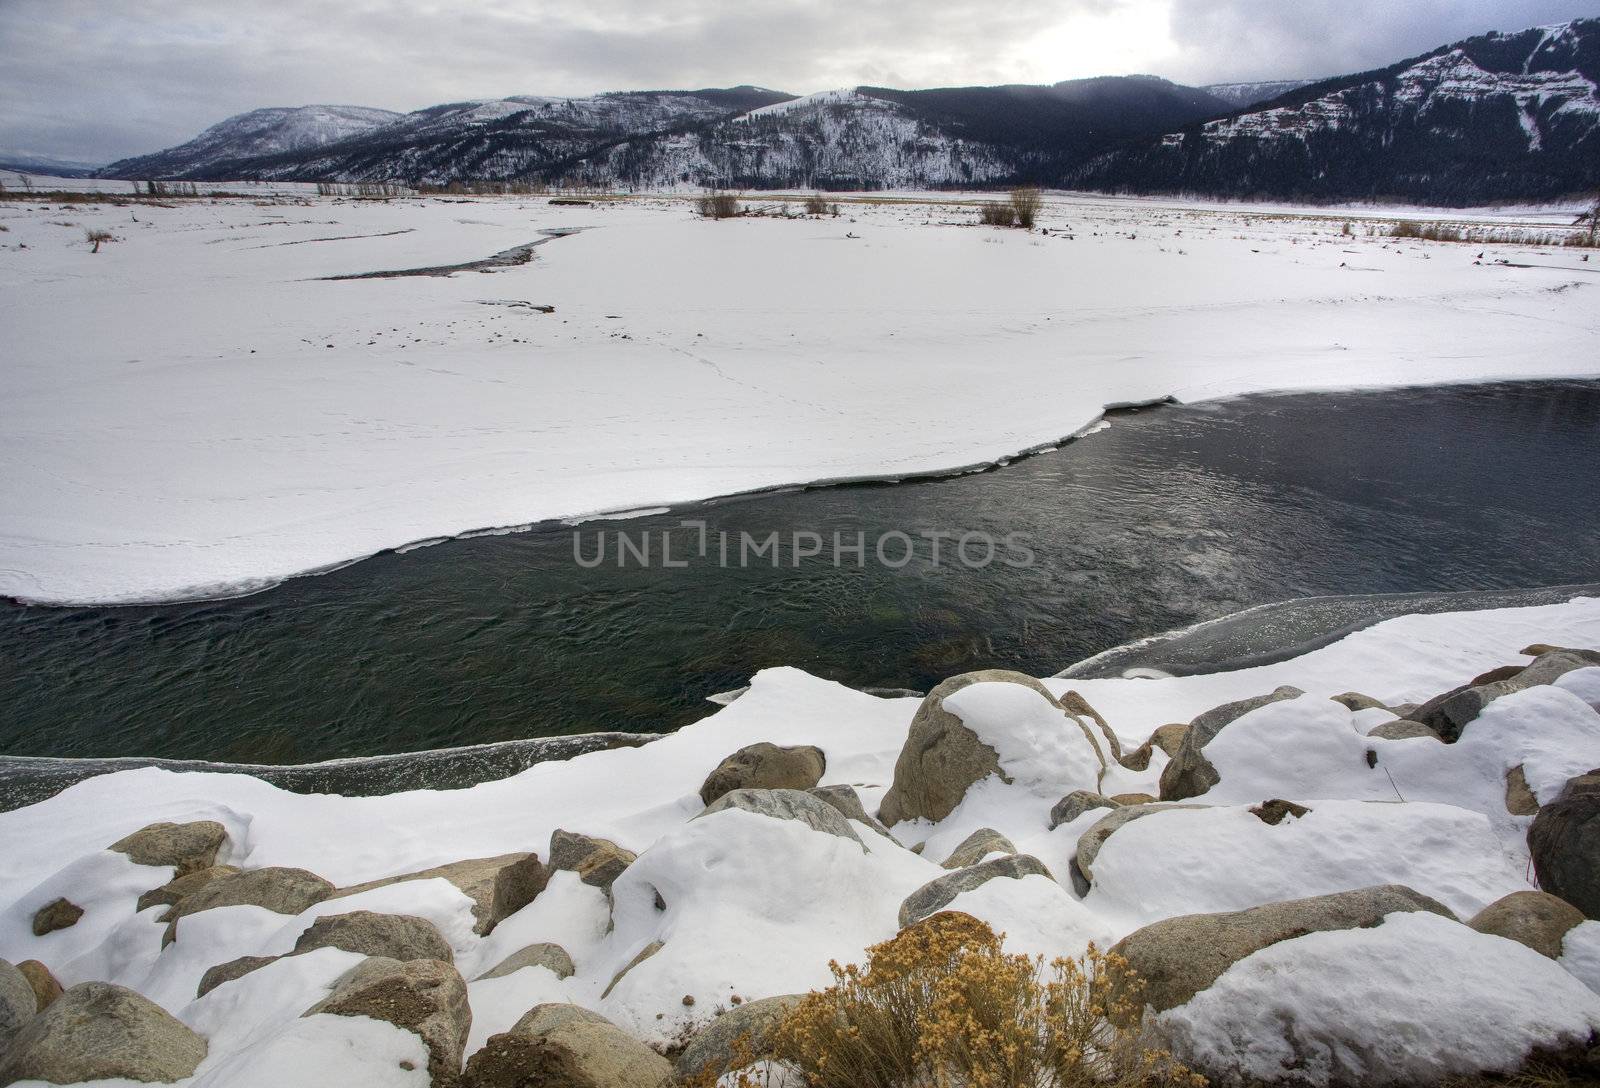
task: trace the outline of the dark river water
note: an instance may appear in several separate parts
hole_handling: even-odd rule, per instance
[[[260,763],[289,763],[602,730],[666,732],[711,710],[705,696],[743,685],[758,668],[785,663],[859,687],[924,689],[951,673],[996,665],[1044,676],[1113,645],[1268,602],[1317,595],[1496,589],[1600,581],[1600,384],[1567,383],[1258,398],[1114,414],[1109,430],[994,471],[944,480],[820,489],[724,501],[666,515],[461,540],[365,561],[240,600],[147,607],[48,609],[0,603],[0,754],[42,756],[160,756]],[[763,556],[742,569],[715,561],[725,533],[736,565],[741,532],[757,541],[782,533],[781,568]],[[965,559],[982,560],[984,535],[1001,542],[995,562],[971,567],[946,538],[937,564],[925,532],[971,533]],[[616,567],[616,533],[651,537],[651,567]],[[791,533],[818,533],[824,553],[792,563]],[[831,553],[834,533],[846,544],[865,533],[869,563]],[[607,563],[590,570],[575,563],[573,533],[591,561],[605,533]],[[877,539],[898,564],[906,538],[917,557],[896,568],[869,559]],[[1033,551],[1032,566],[1006,565],[1008,533]],[[707,558],[698,557],[700,530],[678,527],[685,517],[706,521]],[[660,567],[661,534],[670,538],[679,569]]]

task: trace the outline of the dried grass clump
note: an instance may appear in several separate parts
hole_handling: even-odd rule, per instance
[[[113,234],[109,230],[99,229],[85,229],[86,241],[92,244],[92,253],[98,253],[100,246],[104,243],[115,241]]]
[[[1042,205],[1041,193],[1038,188],[1027,187],[1012,190],[1009,197],[1017,225],[1024,229],[1032,229]]]
[[[979,221],[983,226],[1014,227],[1017,221],[1015,208],[1009,203],[991,201],[979,205]]]
[[[736,197],[728,193],[711,193],[699,197],[696,203],[696,208],[699,215],[706,218],[721,219],[736,217],[742,214],[742,209]]]
[[[827,202],[820,193],[815,193],[805,199],[804,206],[805,214],[815,216],[821,216],[828,213],[829,207]]]
[[[1202,1088],[1206,1080],[1178,1065],[1167,1053],[1146,1047],[1138,1026],[1143,1002],[1125,961],[1091,947],[1084,957],[1051,961],[1003,952],[1000,938],[984,922],[959,912],[940,912],[868,950],[865,966],[830,964],[835,984],[805,997],[771,1035],[766,1060],[798,1072],[812,1088]],[[1122,995],[1115,1003],[1108,1000],[1112,975],[1122,981]],[[742,1073],[740,1083],[751,1088],[762,1081]]]

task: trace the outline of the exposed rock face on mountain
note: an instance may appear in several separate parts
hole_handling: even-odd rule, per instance
[[[205,130],[192,141],[151,155],[120,160],[99,171],[100,176],[140,178],[151,177],[219,178],[243,176],[231,169],[234,164],[253,159],[302,153],[355,137],[399,120],[403,115],[386,110],[351,106],[310,105],[296,108],[262,108],[231,117]]]
[[[1199,88],[1208,94],[1223,101],[1233,110],[1245,109],[1272,100],[1313,82],[1309,80],[1280,80],[1270,81],[1212,84]]]
[[[1068,183],[1095,188],[1317,198],[1386,197],[1456,203],[1552,198],[1592,190],[1600,180],[1600,19],[1585,19],[1558,26],[1476,37],[1376,71],[1308,84],[1257,107],[1178,130],[1102,156],[1068,174]]]

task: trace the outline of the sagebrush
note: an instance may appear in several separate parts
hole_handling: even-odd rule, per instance
[[[1124,960],[1091,947],[1083,957],[1051,961],[1003,952],[1001,937],[980,920],[948,910],[912,925],[892,939],[868,949],[864,965],[829,964],[835,983],[805,997],[771,1032],[758,1053],[738,1054],[736,1062],[765,1059],[765,1072],[739,1074],[741,1088],[781,1082],[784,1070],[793,1070],[812,1088],[1204,1088],[1205,1080],[1176,1063],[1167,1053],[1146,1046],[1139,1025],[1142,999]],[[1114,1004],[1108,997],[1113,974],[1124,988]]]

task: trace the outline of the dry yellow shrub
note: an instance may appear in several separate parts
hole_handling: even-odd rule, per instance
[[[1139,988],[1125,962],[1091,947],[1083,957],[1050,962],[1003,952],[1001,938],[980,920],[959,912],[940,912],[869,949],[865,965],[830,965],[835,984],[807,996],[773,1032],[766,1058],[795,1068],[813,1088],[1200,1088],[1207,1082],[1174,1062],[1166,1053],[1143,1046],[1138,1028]],[[1111,1008],[1105,1003],[1111,974],[1118,976],[1120,997]],[[740,1084],[760,1083],[747,1077]]]

